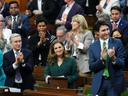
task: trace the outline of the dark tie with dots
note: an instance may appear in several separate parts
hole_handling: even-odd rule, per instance
[[[13,20],[13,24],[12,33],[15,33],[16,31],[16,17],[14,17]]]

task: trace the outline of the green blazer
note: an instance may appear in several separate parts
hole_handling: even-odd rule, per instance
[[[62,64],[59,66],[58,66],[57,62],[53,65],[52,66],[49,64],[47,64],[45,70],[44,77],[45,79],[47,75],[50,75],[52,77],[62,76],[62,75],[66,77],[68,77],[68,88],[73,89],[75,88],[73,84],[78,78],[79,77],[77,68],[76,59],[75,61],[74,57],[69,57],[69,60],[63,60]]]

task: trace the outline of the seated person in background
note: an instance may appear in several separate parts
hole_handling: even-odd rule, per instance
[[[56,14],[55,11],[56,13],[56,8],[54,0],[33,0],[32,3],[30,10],[26,10],[25,14],[30,17],[34,15],[40,14],[44,14],[43,15],[48,21],[47,20],[48,24],[54,24],[56,18]]]
[[[6,75],[6,77],[5,86],[12,87],[20,88],[22,93],[25,89],[29,89],[33,90],[34,89],[34,85],[35,81],[33,76],[32,74],[34,65],[33,60],[32,52],[30,50],[21,48],[22,47],[22,43],[21,36],[19,34],[15,33],[11,35],[10,40],[10,44],[12,45],[13,49],[4,54],[3,59],[3,68]]]
[[[3,69],[2,64],[3,66],[3,55],[1,49],[0,51],[0,86],[4,86],[6,78],[6,76]]]
[[[9,10],[9,4],[4,1],[6,0],[0,0],[0,14],[2,14],[4,18],[5,18],[5,17],[10,15]]]
[[[17,1],[11,1],[9,4],[9,11],[11,15],[7,16],[5,19],[5,25],[7,28],[12,30],[12,33],[17,33],[21,35],[22,39],[22,48],[27,48],[28,41],[28,37],[30,29],[30,25],[28,16],[24,15],[19,13],[20,11],[19,5]]]
[[[55,24],[61,26],[59,25],[64,25],[69,32],[72,28],[71,23],[71,19],[74,15],[79,14],[83,15],[84,17],[84,11],[82,7],[76,3],[75,4],[75,0],[64,0],[67,4],[62,6],[62,7],[58,16],[56,19]]]
[[[120,8],[120,4],[119,0],[101,0],[99,5],[96,6],[97,12],[96,11],[96,16],[97,16],[103,12],[104,13],[109,15],[110,17],[111,15],[111,8],[114,6],[119,6]]]
[[[67,28],[66,30],[65,26],[61,26],[59,27],[58,27],[56,31],[56,35],[57,39],[61,40],[62,41],[64,45],[66,45],[66,41],[67,43],[66,38]]]
[[[48,78],[50,77],[54,77],[61,76],[68,77],[68,88],[73,89],[75,88],[73,84],[78,78],[79,77],[78,74],[77,65],[75,59],[73,57],[69,57],[64,48],[64,46],[63,42],[57,39],[53,41],[50,47],[48,58],[48,62],[46,67],[45,70],[44,77],[47,84],[48,82]]]
[[[34,65],[45,66],[46,64],[48,54],[50,46],[50,45],[55,38],[56,37],[52,35],[46,30],[47,28],[47,22],[45,18],[43,17],[38,17],[36,21],[36,27],[38,31],[38,34],[35,34],[31,35],[30,40],[29,38],[28,49],[31,50],[33,53],[34,61]]]
[[[125,68],[124,66],[123,71],[128,71],[128,47],[127,42],[124,35],[123,31],[121,29],[117,28],[118,29],[114,29],[111,34],[110,36],[113,38],[120,39],[122,42],[124,46],[124,50],[125,60]]]
[[[92,31],[91,33],[88,29],[87,31],[88,27],[87,22],[85,19],[86,18],[81,15],[78,14],[74,16],[73,15],[71,24],[72,26],[72,31],[71,31],[66,34],[67,44],[66,42],[66,47],[67,49],[65,50],[69,50],[70,56],[74,56],[78,62],[79,75],[82,76],[87,76],[87,77],[91,76],[91,73],[89,69],[89,63],[88,65],[89,55],[89,51],[88,53],[89,46],[92,42],[93,38]]]
[[[98,15],[97,16],[98,20],[105,20],[108,24],[110,21],[110,16],[108,14],[102,13]]]
[[[3,55],[5,53],[11,49],[12,49],[12,46],[10,44],[10,40],[9,39],[12,34],[12,31],[9,29],[5,29],[5,24],[3,16],[0,14],[0,50],[1,48]]]
[[[109,23],[110,27],[110,35],[112,31],[113,30],[117,28],[122,29],[123,32],[125,36],[127,43],[128,41],[128,22],[127,22],[121,18],[122,14],[121,12],[121,8],[117,6],[115,6],[111,8],[111,16],[113,21]]]

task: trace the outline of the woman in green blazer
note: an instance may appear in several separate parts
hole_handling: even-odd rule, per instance
[[[61,76],[68,77],[68,88],[73,89],[75,88],[73,84],[78,78],[79,77],[78,74],[77,65],[75,59],[73,57],[69,57],[65,50],[64,51],[64,47],[63,42],[62,42],[59,40],[54,40],[51,45],[50,48],[48,58],[48,65],[47,63],[45,71],[44,76],[46,83],[48,83],[48,78],[51,77],[56,77]]]
[[[0,86],[4,86],[5,82],[6,76],[3,69],[2,64],[3,66],[3,55],[1,49],[0,51]]]

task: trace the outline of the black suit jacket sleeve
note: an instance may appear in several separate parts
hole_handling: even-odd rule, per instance
[[[125,16],[128,12],[128,6],[126,4],[123,8],[122,12]]]
[[[56,8],[54,0],[44,0],[43,11],[43,16],[48,16],[52,15],[56,12]]]

